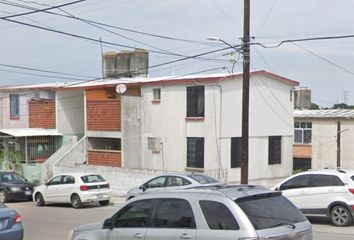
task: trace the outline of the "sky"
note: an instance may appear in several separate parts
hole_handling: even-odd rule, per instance
[[[184,39],[189,41],[174,40],[150,36],[114,28],[98,26],[81,20],[41,12],[15,17],[9,19],[50,29],[75,36],[70,36],[7,21],[3,17],[31,11],[23,6],[39,9],[70,2],[74,0],[41,0],[35,1],[25,0],[0,0],[0,85],[28,84],[50,82],[68,82],[76,80],[86,80],[102,77],[101,58],[101,51],[120,51],[124,49],[143,48],[150,50],[150,67],[189,56],[225,48],[223,43],[206,41],[211,36],[219,38],[230,44],[241,44],[243,21],[243,0],[87,0],[50,11],[57,13],[111,25],[122,28],[172,38]],[[354,38],[285,43],[276,48],[265,48],[255,44],[251,49],[251,70],[266,70],[300,82],[300,86],[310,88],[312,92],[312,101],[324,107],[343,102],[354,106]],[[253,43],[260,43],[266,46],[274,46],[282,41],[305,38],[350,35],[354,34],[354,16],[352,12],[354,1],[346,0],[251,0],[251,34]],[[201,59],[194,58],[149,69],[149,76],[181,76],[195,73],[238,72],[242,71],[242,57],[234,64],[228,60],[231,49],[206,55]],[[10,65],[59,72],[60,74],[38,72],[6,66]],[[99,39],[108,44],[99,44]]]

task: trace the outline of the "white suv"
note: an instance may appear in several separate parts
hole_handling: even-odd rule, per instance
[[[335,170],[325,169],[323,170],[309,171],[293,175],[275,186],[273,189],[282,191],[284,196],[285,196],[290,200],[307,216],[326,217],[330,218],[333,224],[337,226],[347,226],[352,223],[354,214],[354,170]]]

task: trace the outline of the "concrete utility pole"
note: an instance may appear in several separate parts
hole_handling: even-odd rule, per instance
[[[341,163],[341,155],[340,151],[341,145],[341,121],[337,121],[337,168],[340,168],[341,164],[340,161]]]
[[[249,170],[248,168],[249,164],[248,160],[249,156],[249,89],[250,67],[250,0],[244,0],[244,30],[243,28],[244,33],[242,41],[243,41],[242,50],[243,48],[243,78],[242,101],[242,144],[241,142],[242,150],[241,156],[242,161],[241,166],[241,184],[248,184],[248,174]]]

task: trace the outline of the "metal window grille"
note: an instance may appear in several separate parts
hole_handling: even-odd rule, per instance
[[[295,143],[308,144],[312,142],[312,122],[295,122],[294,139],[294,141]]]
[[[38,162],[44,161],[49,158],[52,154],[56,152],[58,148],[58,141],[57,137],[43,136],[39,136],[41,137],[29,137],[27,140],[27,157],[28,161],[40,161]]]

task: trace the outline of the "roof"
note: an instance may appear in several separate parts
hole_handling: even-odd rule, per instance
[[[40,136],[61,136],[63,135],[59,133],[55,130],[57,129],[51,129],[33,128],[15,128],[11,129],[0,129],[0,134],[4,134],[16,137],[21,137]]]
[[[348,109],[329,109],[327,110],[295,110],[294,113],[294,117],[297,118],[313,118],[328,119],[337,118],[354,119],[354,110]]]
[[[79,82],[56,83],[38,84],[29,85],[13,86],[9,86],[0,88],[0,91],[25,90],[54,90],[77,89],[85,89],[107,87],[114,87],[119,84],[123,83],[129,86],[165,85],[167,84],[171,85],[188,84],[194,83],[198,80],[198,83],[210,83],[228,80],[237,78],[242,79],[243,73],[239,72],[231,75],[228,73],[206,74],[202,75],[193,75],[175,76],[155,77],[153,78],[145,77],[110,79],[91,80]],[[284,83],[293,86],[298,86],[299,82],[278,75],[262,70],[258,71],[254,71],[249,74],[252,76],[259,76],[257,75],[265,76]]]

